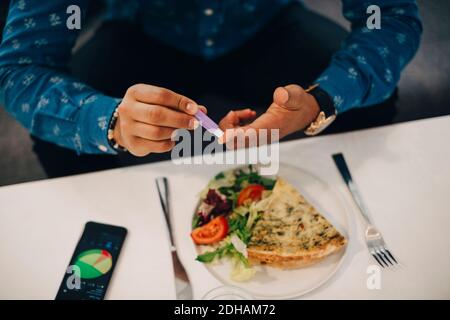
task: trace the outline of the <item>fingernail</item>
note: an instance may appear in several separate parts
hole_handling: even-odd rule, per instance
[[[202,109],[200,110],[206,114],[207,112],[207,110],[205,106],[201,105],[200,104],[199,109]]]
[[[199,122],[195,119],[191,119],[189,123],[189,128],[194,130],[199,126]]]
[[[171,135],[171,141],[177,141],[177,136],[179,131],[178,130],[174,130]]]
[[[289,99],[289,93],[286,88],[280,87],[278,89],[277,87],[278,95],[278,102],[282,104],[285,104]]]
[[[196,104],[192,103],[188,103],[186,107],[187,111],[193,114],[195,114],[197,112],[197,108],[198,108]]]

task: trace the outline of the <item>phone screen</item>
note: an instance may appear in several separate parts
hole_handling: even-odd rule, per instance
[[[126,228],[92,222],[86,223],[84,231],[77,245],[55,299],[57,300],[103,300],[127,232]]]

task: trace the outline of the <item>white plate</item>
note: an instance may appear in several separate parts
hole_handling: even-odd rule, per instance
[[[330,279],[339,268],[344,259],[347,249],[345,249],[328,257],[322,261],[314,265],[298,269],[290,270],[282,270],[265,266],[256,266],[257,273],[250,281],[244,282],[236,282],[230,279],[231,263],[226,259],[222,259],[220,263],[205,264],[207,270],[216,278],[224,284],[238,287],[244,289],[257,299],[285,299],[297,297],[305,294],[317,288]],[[313,206],[323,215],[350,241],[349,236],[349,216],[344,203],[338,192],[334,190],[327,184],[312,174],[300,168],[285,164],[280,164],[278,176],[282,177],[296,187]],[[200,253],[199,247],[196,252]]]

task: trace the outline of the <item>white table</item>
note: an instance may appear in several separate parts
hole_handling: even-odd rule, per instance
[[[341,268],[327,284],[301,298],[314,299],[348,298],[353,299],[450,298],[450,125],[450,116],[342,134],[293,141],[280,144],[281,160],[308,170],[335,187],[342,193],[352,212],[351,238],[348,255]],[[53,299],[85,222],[92,220],[126,227],[129,232],[107,295],[108,299],[157,299],[174,298],[173,277],[166,231],[153,179],[161,175],[168,176],[173,187],[176,239],[184,264],[193,277],[195,296],[199,299],[215,279],[204,271],[200,280],[197,269],[203,267],[193,260],[194,248],[186,233],[190,226],[181,225],[179,218],[191,214],[197,192],[203,187],[204,181],[221,167],[215,166],[176,166],[169,162],[159,163],[10,186],[0,188],[0,299]],[[382,273],[381,290],[368,290],[366,268],[373,263],[365,249],[361,220],[329,155],[339,151],[344,153],[357,183],[377,225],[381,230],[391,249],[405,263],[402,269]]]

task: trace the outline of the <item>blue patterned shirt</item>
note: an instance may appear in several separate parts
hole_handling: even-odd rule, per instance
[[[79,30],[69,30],[65,24],[68,17],[67,8],[71,5],[79,5],[82,15],[86,13],[89,0],[12,0],[0,47],[0,103],[35,136],[81,153],[115,153],[107,141],[107,128],[113,112],[119,101],[118,97],[107,96],[67,75],[67,67]],[[331,95],[339,113],[355,107],[372,105],[383,101],[391,95],[399,79],[401,71],[414,55],[418,47],[422,28],[415,0],[373,0],[369,3],[361,0],[342,0],[344,16],[351,22],[352,31],[328,67],[317,80],[323,89]],[[105,19],[129,19],[139,23],[146,32],[179,49],[209,58],[213,58],[230,51],[246,41],[268,21],[279,10],[292,0],[224,0],[220,1],[202,0],[168,1],[158,0],[108,0]],[[369,14],[365,12],[370,4],[377,4],[381,9],[381,29],[370,30],[365,26]]]

